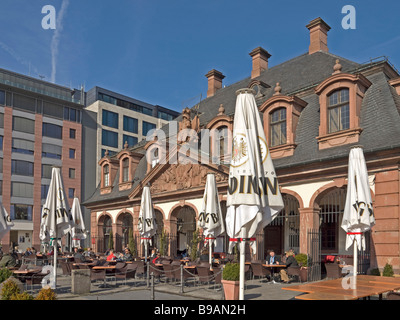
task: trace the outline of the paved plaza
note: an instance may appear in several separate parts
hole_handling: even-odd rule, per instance
[[[101,288],[102,282],[93,282],[91,285],[91,293],[80,295],[71,293],[71,276],[58,276],[57,287],[57,294],[58,300],[152,300],[152,293],[151,289],[147,287],[146,279],[129,279],[125,285],[124,281],[119,281],[116,286],[114,280],[107,280],[108,288]],[[185,286],[182,294],[180,284],[170,283],[166,284],[156,282],[154,288],[154,300],[209,300],[220,301],[224,299],[222,290],[220,286],[214,288],[213,284],[194,285],[192,282]],[[299,292],[284,290],[281,288],[300,284],[299,282],[295,282],[287,284],[281,283],[271,283],[264,280],[255,279],[246,281],[245,293],[244,300],[298,300],[294,297],[302,293]],[[36,291],[40,288],[40,284],[35,286]],[[374,296],[370,299],[375,300],[379,298]]]

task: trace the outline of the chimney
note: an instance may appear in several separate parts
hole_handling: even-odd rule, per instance
[[[213,69],[210,71],[205,75],[208,79],[208,84],[207,97],[209,97],[214,96],[217,90],[221,88],[222,88],[222,81],[225,77],[222,73],[214,69]]]
[[[306,26],[310,31],[310,39],[309,54],[312,54],[316,52],[321,51],[328,52],[327,39],[327,32],[331,29],[329,25],[323,20],[321,18],[317,18],[313,20]]]
[[[253,79],[259,76],[260,76],[261,72],[268,69],[268,60],[271,56],[266,50],[261,47],[258,47],[254,49],[248,54],[252,57],[252,66],[251,79]]]

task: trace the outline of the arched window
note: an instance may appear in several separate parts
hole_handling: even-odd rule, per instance
[[[286,108],[280,108],[278,109],[273,111],[270,115],[270,146],[272,147],[280,145],[286,144],[287,139],[286,122]]]
[[[125,158],[122,162],[122,182],[128,182],[129,180],[129,158]]]
[[[103,168],[104,187],[108,187],[110,184],[110,174],[109,165],[105,165]]]
[[[349,88],[344,88],[335,91],[328,96],[328,117],[329,133],[332,133],[343,130],[346,130],[350,128],[350,119],[349,96]]]

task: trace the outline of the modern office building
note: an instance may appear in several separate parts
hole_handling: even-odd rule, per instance
[[[4,251],[8,249],[9,245],[17,245],[21,251],[32,246],[39,250],[41,243],[39,237],[41,214],[41,208],[46,198],[51,177],[52,166],[60,166],[66,195],[70,204],[76,195],[81,201],[85,193],[82,183],[82,177],[85,173],[82,169],[82,163],[83,135],[88,136],[88,131],[84,130],[82,124],[88,116],[88,112],[84,108],[84,93],[79,90],[75,90],[2,69],[0,69],[0,199],[10,215],[14,225],[9,234],[0,239]],[[95,159],[87,160],[93,162]]]
[[[96,86],[87,92],[87,102],[86,100],[87,109],[97,113],[97,121],[98,125],[97,132],[97,149],[96,153],[98,162],[103,157],[107,150],[109,154],[114,154],[124,147],[125,143],[131,147],[135,145],[146,137],[147,132],[152,129],[159,128],[178,116],[178,112],[156,105],[152,105]],[[97,183],[99,182],[100,170],[97,170]]]

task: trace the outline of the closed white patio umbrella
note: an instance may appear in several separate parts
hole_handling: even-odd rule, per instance
[[[358,250],[365,249],[365,238],[364,233],[372,228],[375,224],[370,187],[369,184],[367,168],[362,148],[360,147],[354,147],[350,150],[348,166],[348,182],[346,199],[342,223],[341,226],[346,233],[346,251],[353,245],[354,255],[354,263],[353,270],[354,280],[357,273],[357,267],[358,263],[357,258]]]
[[[143,189],[141,201],[138,224],[138,229],[141,235],[141,244],[144,243],[145,247],[145,260],[147,264],[147,258],[148,244],[151,243],[151,238],[156,234],[157,228],[154,211],[153,205],[150,192],[150,187],[146,185]]]
[[[78,198],[74,196],[73,205],[72,203],[71,213],[74,223],[74,225],[71,230],[72,244],[73,247],[79,247],[81,244],[81,240],[87,239],[86,238],[86,228],[83,219],[80,203]]]
[[[225,232],[225,228],[220,205],[215,175],[211,173],[206,176],[207,178],[202,203],[202,210],[199,216],[199,226],[203,228],[203,231],[206,239],[209,246],[209,258],[210,268],[212,268],[212,247],[213,243],[216,244],[216,237],[217,237]]]
[[[73,226],[73,221],[68,202],[67,201],[65,195],[61,173],[59,167],[52,167],[52,175],[46,200],[43,206],[41,218],[40,239],[43,241],[50,240],[50,245],[54,247],[53,281],[51,281],[51,286],[54,290],[56,287],[57,274],[56,270],[57,264],[57,251],[58,239],[70,231]]]
[[[237,90],[237,95],[233,133],[233,145],[232,158],[230,166],[229,183],[227,198],[227,205],[226,226],[227,232],[230,237],[240,241],[240,284],[239,299],[244,300],[245,241],[250,241],[253,251],[256,251],[255,235],[273,220],[284,206],[272,160],[270,156],[266,139],[252,89]]]
[[[9,215],[5,209],[2,203],[0,201],[0,240],[9,232],[14,225],[14,224],[11,220]]]

